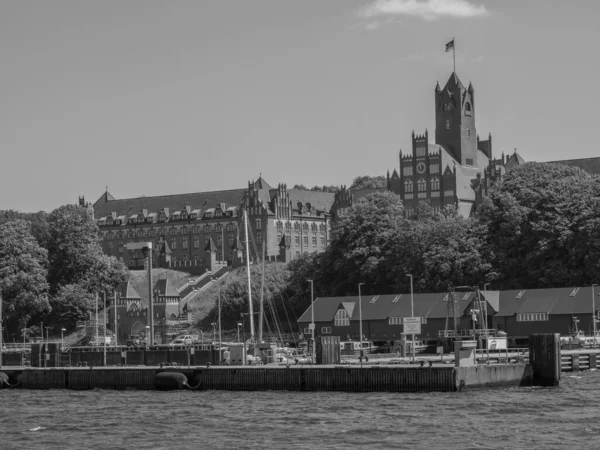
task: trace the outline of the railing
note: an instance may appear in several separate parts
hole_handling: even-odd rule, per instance
[[[475,358],[477,362],[489,363],[493,364],[494,363],[502,364],[506,363],[527,362],[529,361],[529,348],[509,348],[505,349],[475,349]]]
[[[469,330],[464,329],[460,330],[438,330],[438,337],[454,338],[457,337],[482,336],[497,337],[497,329],[483,329]]]

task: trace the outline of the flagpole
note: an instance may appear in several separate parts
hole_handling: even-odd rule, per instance
[[[455,55],[455,40],[454,36],[452,40],[453,46],[452,45],[453,52],[453,72],[456,73]]]

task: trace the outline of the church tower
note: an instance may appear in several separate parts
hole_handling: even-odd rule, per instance
[[[446,148],[462,166],[477,166],[477,134],[475,126],[475,114],[474,91],[472,84],[465,88],[454,71],[443,89],[437,84],[435,90],[436,125],[435,138],[435,143]]]

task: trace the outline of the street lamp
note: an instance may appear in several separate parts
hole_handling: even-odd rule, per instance
[[[237,325],[237,341],[239,345],[240,342],[240,329],[242,325],[242,323],[238,322]]]
[[[306,280],[310,283],[311,287],[311,322],[309,326],[311,333],[311,355],[313,357],[313,361],[314,363],[315,349],[315,329],[314,306],[314,302],[313,287],[314,283],[312,279],[311,279]]]
[[[45,327],[46,331],[46,342],[50,343],[48,342],[50,342],[49,339],[49,328],[51,327],[47,326]]]
[[[362,335],[363,337],[362,324],[362,311],[361,290],[361,286],[365,284],[366,283],[359,283],[358,285],[359,299],[359,333],[360,351],[361,361],[362,363],[363,344],[362,340],[363,342]]]
[[[64,333],[66,330],[65,328],[61,328],[61,348],[64,344]]]
[[[146,344],[148,347],[150,340],[149,334],[150,332],[150,326],[148,325],[145,326],[146,332]]]
[[[484,300],[485,314],[484,318],[485,322],[486,346],[486,351],[487,359],[488,365],[490,361],[489,349],[490,351],[489,333],[488,318],[488,309],[487,304],[488,306],[487,293],[487,286],[491,283],[484,283],[483,288],[484,286]]]
[[[410,278],[411,301],[411,318],[414,318],[414,302],[413,281],[413,275],[411,274],[406,274],[406,276]],[[415,336],[413,332],[412,337],[412,361],[414,364],[415,360]]]
[[[593,347],[595,350],[597,345],[596,342],[596,321],[595,300],[595,294],[594,287],[599,285],[595,284],[592,284],[592,309],[593,337],[594,335],[593,343]]]

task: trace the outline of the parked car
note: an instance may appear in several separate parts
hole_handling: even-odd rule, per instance
[[[126,343],[126,345],[129,346],[135,346],[142,345],[142,340],[140,336],[138,335],[131,335],[127,338]]]
[[[190,345],[195,343],[199,341],[199,336],[197,335],[181,335],[175,339],[169,344],[172,345]]]

